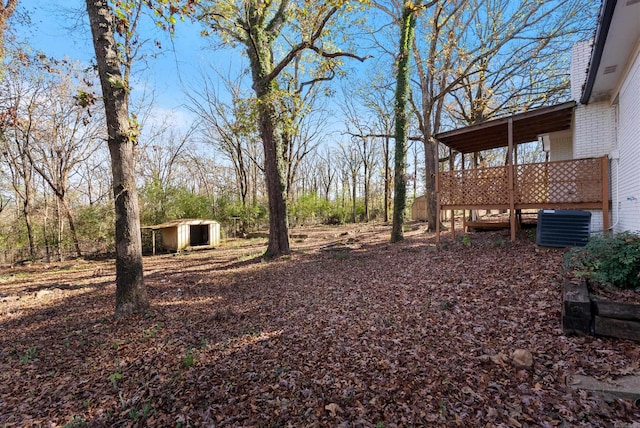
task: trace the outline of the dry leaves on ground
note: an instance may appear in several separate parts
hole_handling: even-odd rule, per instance
[[[639,346],[624,340],[563,336],[560,323],[562,250],[540,250],[523,235],[515,244],[499,233],[473,234],[470,239],[457,242],[447,239],[436,249],[433,236],[416,229],[400,244],[388,244],[389,228],[380,225],[353,227],[344,235],[341,229],[307,229],[294,241],[292,256],[272,261],[259,260],[265,240],[239,241],[213,251],[145,258],[146,281],[154,308],[144,317],[113,320],[114,278],[112,262],[79,262],[6,269],[0,273],[0,426],[355,426],[623,426],[640,418],[640,410],[627,401],[606,402],[587,392],[574,392],[566,387],[567,375],[577,373],[610,378],[638,371]]]

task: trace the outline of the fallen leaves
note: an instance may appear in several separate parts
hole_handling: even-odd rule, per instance
[[[436,251],[431,234],[409,233],[404,243],[388,245],[388,227],[370,227],[350,233],[328,251],[321,248],[343,236],[330,228],[324,237],[313,237],[314,229],[305,232],[310,238],[295,244],[292,258],[267,262],[246,259],[245,254],[258,254],[262,247],[251,242],[207,252],[145,259],[146,279],[154,309],[145,317],[117,321],[111,317],[114,289],[111,265],[85,263],[74,270],[59,266],[38,270],[38,264],[18,273],[0,272],[0,301],[0,424],[14,425],[167,426],[183,425],[226,426],[282,425],[287,426],[483,426],[623,425],[639,418],[638,409],[619,401],[608,403],[593,395],[568,391],[564,381],[570,372],[612,377],[637,369],[640,356],[637,344],[620,340],[563,336],[560,324],[560,250],[536,252],[533,243],[525,240],[495,247],[492,234],[474,236],[473,247],[448,242]],[[336,246],[349,249],[344,258],[333,253]]]

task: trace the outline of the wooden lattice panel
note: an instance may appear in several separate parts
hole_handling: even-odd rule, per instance
[[[448,171],[440,173],[440,179],[439,184],[441,205],[484,205],[509,204],[508,187],[508,176],[506,167],[494,167],[477,169]]]
[[[602,188],[600,159],[580,159],[569,161],[521,165],[517,165],[514,184],[516,204],[573,204],[598,202],[602,200]]]
[[[519,165],[513,166],[514,190],[514,205],[557,205],[597,203],[602,201],[602,179],[601,159],[580,159],[567,161]],[[453,206],[470,206],[509,205],[509,166],[464,170],[446,171],[439,174],[440,207]]]

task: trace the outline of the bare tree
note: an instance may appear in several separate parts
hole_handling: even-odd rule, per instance
[[[294,183],[298,176],[298,171],[303,161],[307,155],[318,147],[326,119],[326,115],[319,101],[320,95],[319,91],[321,84],[334,78],[335,74],[334,69],[327,74],[319,77],[315,76],[305,79],[304,69],[306,65],[300,52],[292,62],[291,72],[285,69],[279,78],[280,86],[284,88],[283,95],[279,101],[279,111],[284,120],[285,126],[282,127],[282,134],[284,153],[286,194],[289,202],[293,202],[294,194]]]
[[[97,150],[103,129],[98,122],[91,117],[84,108],[78,106],[74,98],[74,92],[84,90],[69,78],[73,65],[63,66],[59,73],[49,73],[50,79],[42,78],[45,83],[43,95],[35,109],[39,121],[35,126],[35,138],[31,138],[27,153],[33,167],[52,190],[56,198],[56,212],[66,216],[77,256],[82,256],[72,211],[67,198],[71,175],[76,173],[79,165],[86,161]],[[62,258],[62,240],[63,230],[62,215],[58,217],[58,257]]]
[[[328,147],[325,147],[324,152],[318,155],[319,160],[317,164],[320,181],[322,187],[325,200],[329,201],[331,188],[336,180],[337,170],[335,163],[336,153]]]
[[[34,171],[33,166],[29,159],[31,140],[35,138],[36,129],[39,119],[36,112],[39,104],[44,97],[44,86],[42,81],[33,77],[27,63],[16,59],[8,68],[9,78],[2,81],[0,101],[2,103],[0,117],[0,138],[3,158],[11,177],[11,183],[17,199],[21,201],[21,213],[25,223],[31,257],[35,257],[36,247],[35,236],[35,229],[32,221],[34,193]]]
[[[370,222],[370,193],[372,177],[379,159],[379,150],[375,143],[373,133],[373,125],[365,121],[355,102],[355,97],[352,96],[343,88],[344,97],[341,105],[341,109],[345,117],[347,129],[347,133],[351,135],[352,145],[355,148],[360,159],[360,163],[363,169],[363,191],[365,215],[365,220]]]
[[[375,138],[381,141],[380,147],[382,152],[383,173],[384,187],[384,221],[389,222],[389,208],[391,200],[392,183],[391,176],[392,172],[391,163],[391,139],[393,134],[394,128],[393,103],[392,99],[393,93],[389,88],[388,83],[383,81],[381,76],[373,79],[373,84],[370,90],[366,91],[363,95],[364,107],[372,114],[374,121],[372,125]]]
[[[209,78],[203,78],[203,86],[197,90],[188,91],[187,96],[189,103],[188,108],[200,118],[199,129],[204,141],[218,149],[232,164],[235,172],[238,194],[243,208],[245,207],[252,183],[251,176],[251,167],[259,165],[256,154],[256,148],[259,138],[256,122],[256,112],[253,100],[243,94],[241,80],[234,80],[219,75],[224,84],[226,90],[231,97],[231,103],[224,102],[223,97],[216,88],[216,84]]]
[[[352,220],[355,224],[358,220],[357,213],[357,191],[358,179],[362,164],[362,159],[358,152],[357,146],[353,141],[347,144],[339,144],[339,156],[343,179],[344,177],[347,184],[350,182],[352,209]]]

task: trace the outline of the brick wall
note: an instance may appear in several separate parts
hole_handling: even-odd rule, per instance
[[[571,86],[571,95],[573,100],[579,101],[586,78],[586,75],[590,59],[592,47],[592,41],[583,41],[575,44],[572,49],[571,66],[570,70]]]
[[[578,104],[574,114],[573,158],[598,157],[608,155],[612,147],[615,135],[615,110],[609,106],[609,102],[599,102],[586,105]],[[586,74],[590,61],[592,45],[592,41],[584,41],[575,44],[572,49],[571,72],[571,90],[572,98],[579,103],[586,78]]]
[[[574,119],[573,158],[601,157],[609,154],[613,146],[615,139],[615,108],[609,105],[608,101],[592,103],[586,105],[579,105],[576,107]]]
[[[611,106],[609,101],[594,103],[583,105],[579,103],[586,78],[586,74],[590,61],[592,45],[591,40],[575,44],[572,50],[571,73],[571,96],[578,104],[574,114],[572,152],[575,159],[610,155],[611,150],[615,148],[616,126],[616,113],[615,108]],[[592,211],[591,228],[592,232],[600,232],[603,228],[603,214],[601,210]],[[609,225],[616,217],[611,215]]]

